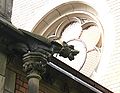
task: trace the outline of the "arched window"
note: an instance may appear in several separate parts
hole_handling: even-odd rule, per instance
[[[44,36],[61,43],[61,42],[66,41],[68,44],[76,46],[74,47],[81,52],[75,57],[75,60],[71,61],[65,58],[63,58],[56,54],[57,55],[53,55],[68,65],[80,72],[90,77],[96,69],[99,63],[101,54],[103,39],[103,30],[101,25],[97,17],[96,18],[97,14],[94,9],[86,4],[79,2],[68,2],[57,7],[50,12],[39,21],[35,27],[34,26],[33,32]],[[42,29],[42,31],[41,31],[37,29]],[[55,14],[58,13],[59,13],[59,15]],[[55,16],[56,15],[58,16]]]
[[[58,56],[56,56],[56,57],[64,62],[68,65],[77,70],[77,71],[81,71],[81,72],[85,73],[90,76],[91,74],[92,76],[92,74],[91,70],[92,71],[94,66],[96,67],[99,62],[99,60],[101,52],[100,49],[101,51],[101,45],[102,47],[100,40],[101,42],[101,34],[97,26],[96,27],[96,23],[89,20],[89,21],[85,18],[86,19],[73,18],[74,20],[70,22],[70,23],[63,27],[65,28],[61,29],[60,29],[61,25],[57,30],[61,30],[61,34],[60,31],[57,31],[56,30],[56,34],[58,34],[57,32],[59,32],[59,34],[58,37],[57,38],[54,34],[49,36],[48,37],[48,38],[56,40],[59,42],[61,42],[66,41],[69,45],[73,45],[76,47],[74,48],[80,51],[80,52],[75,58],[73,61],[69,61],[68,59]]]

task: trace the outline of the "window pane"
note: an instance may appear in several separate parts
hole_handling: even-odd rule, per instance
[[[90,50],[94,48],[97,44],[99,42],[100,36],[100,32],[99,32],[97,27],[96,26],[92,26],[88,28],[89,29],[84,30],[80,38],[80,39],[84,41],[86,45],[88,50]]]
[[[64,32],[63,32],[60,40],[63,41],[67,41],[71,40],[75,38],[77,39],[79,36],[82,30],[81,25],[79,22],[76,22],[71,24],[66,28],[65,28]]]

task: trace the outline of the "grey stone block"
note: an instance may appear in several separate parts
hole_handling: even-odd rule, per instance
[[[6,90],[4,90],[4,93],[12,93]]]
[[[4,12],[5,8],[5,0],[0,0],[0,11],[1,13],[5,13],[5,10]]]
[[[7,69],[6,68],[6,72],[5,85],[5,89],[11,93],[14,93],[15,85],[16,73]]]
[[[6,0],[6,14],[7,18],[9,18],[10,20],[12,12],[13,0]]]
[[[6,65],[7,59],[6,55],[5,55],[2,53],[0,53],[0,74],[4,76],[5,74]]]
[[[4,77],[0,75],[0,93],[3,93],[4,89],[4,87],[5,77]]]

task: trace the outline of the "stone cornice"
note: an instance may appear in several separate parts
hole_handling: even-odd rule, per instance
[[[0,21],[0,45],[4,47],[1,48],[9,53],[12,53],[17,55],[21,55],[22,56],[24,54],[28,53],[29,51],[32,52],[41,52],[42,50],[42,53],[48,53],[45,55],[49,55],[50,56],[49,54],[53,55],[55,53],[60,53],[60,55],[67,58],[67,57],[71,60],[73,60],[73,58],[70,59],[69,52],[72,56],[70,57],[77,55],[75,54],[79,52],[75,50],[74,49],[74,48],[63,43],[63,45],[58,43],[54,41],[52,41],[46,38],[29,32],[21,29],[18,29],[12,25],[12,24],[5,20],[1,18]],[[68,54],[66,55],[62,55],[67,53],[63,53],[67,51],[64,50],[66,50],[68,51],[69,50]],[[65,48],[67,49],[65,49],[63,50],[64,47]],[[66,47],[66,45],[67,45],[68,46]]]

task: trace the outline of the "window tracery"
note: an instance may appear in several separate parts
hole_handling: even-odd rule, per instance
[[[50,22],[45,20],[47,20],[46,15],[40,22],[40,23],[47,22],[45,23],[50,23],[48,26],[44,27],[46,29],[43,29],[43,25],[41,23],[41,26],[35,26],[36,31],[34,32],[38,32],[42,35],[49,38],[50,39],[55,40],[60,43],[62,43],[62,41],[66,41],[68,44],[73,45],[76,47],[74,48],[80,51],[79,56],[78,54],[72,62],[71,63],[68,59],[62,58],[58,55],[53,55],[56,57],[67,64],[68,65],[80,72],[84,74],[89,77],[92,76],[93,72],[95,71],[99,64],[101,54],[103,46],[103,30],[101,25],[99,21],[96,17],[97,16],[97,12],[91,7],[86,4],[84,4],[80,2],[70,2],[65,4],[64,4],[57,7],[50,12],[50,16],[51,15],[53,11],[53,14],[57,12],[55,11],[59,11],[60,16],[54,19],[51,20],[54,20]],[[62,6],[66,6],[67,10],[63,12],[59,10],[61,8],[62,10]],[[40,32],[36,29],[41,28],[44,30]],[[48,18],[49,16],[49,12],[47,16]],[[70,7],[72,4],[72,8]],[[54,15],[53,16],[54,18]]]
[[[64,27],[61,31],[61,32],[58,37],[58,35],[57,35],[59,31],[56,31],[56,33],[52,35],[51,35],[48,37],[53,39],[53,38],[59,42],[66,41],[68,44],[73,45],[76,47],[74,48],[80,51],[80,55],[79,53],[77,57],[76,55],[75,61],[74,59],[73,62],[70,62],[68,59],[62,58],[61,57],[57,55],[57,58],[61,60],[66,63],[66,64],[79,71],[81,71],[84,66],[85,66],[86,62],[94,61],[94,62],[98,63],[99,59],[98,59],[100,55],[101,51],[100,50],[101,47],[98,47],[98,44],[101,38],[100,39],[101,35],[101,34],[95,22],[88,20],[85,18],[83,19],[75,18],[75,20],[74,20],[65,26]],[[58,26],[59,28],[61,27],[59,26]],[[99,46],[101,46],[100,44]]]

